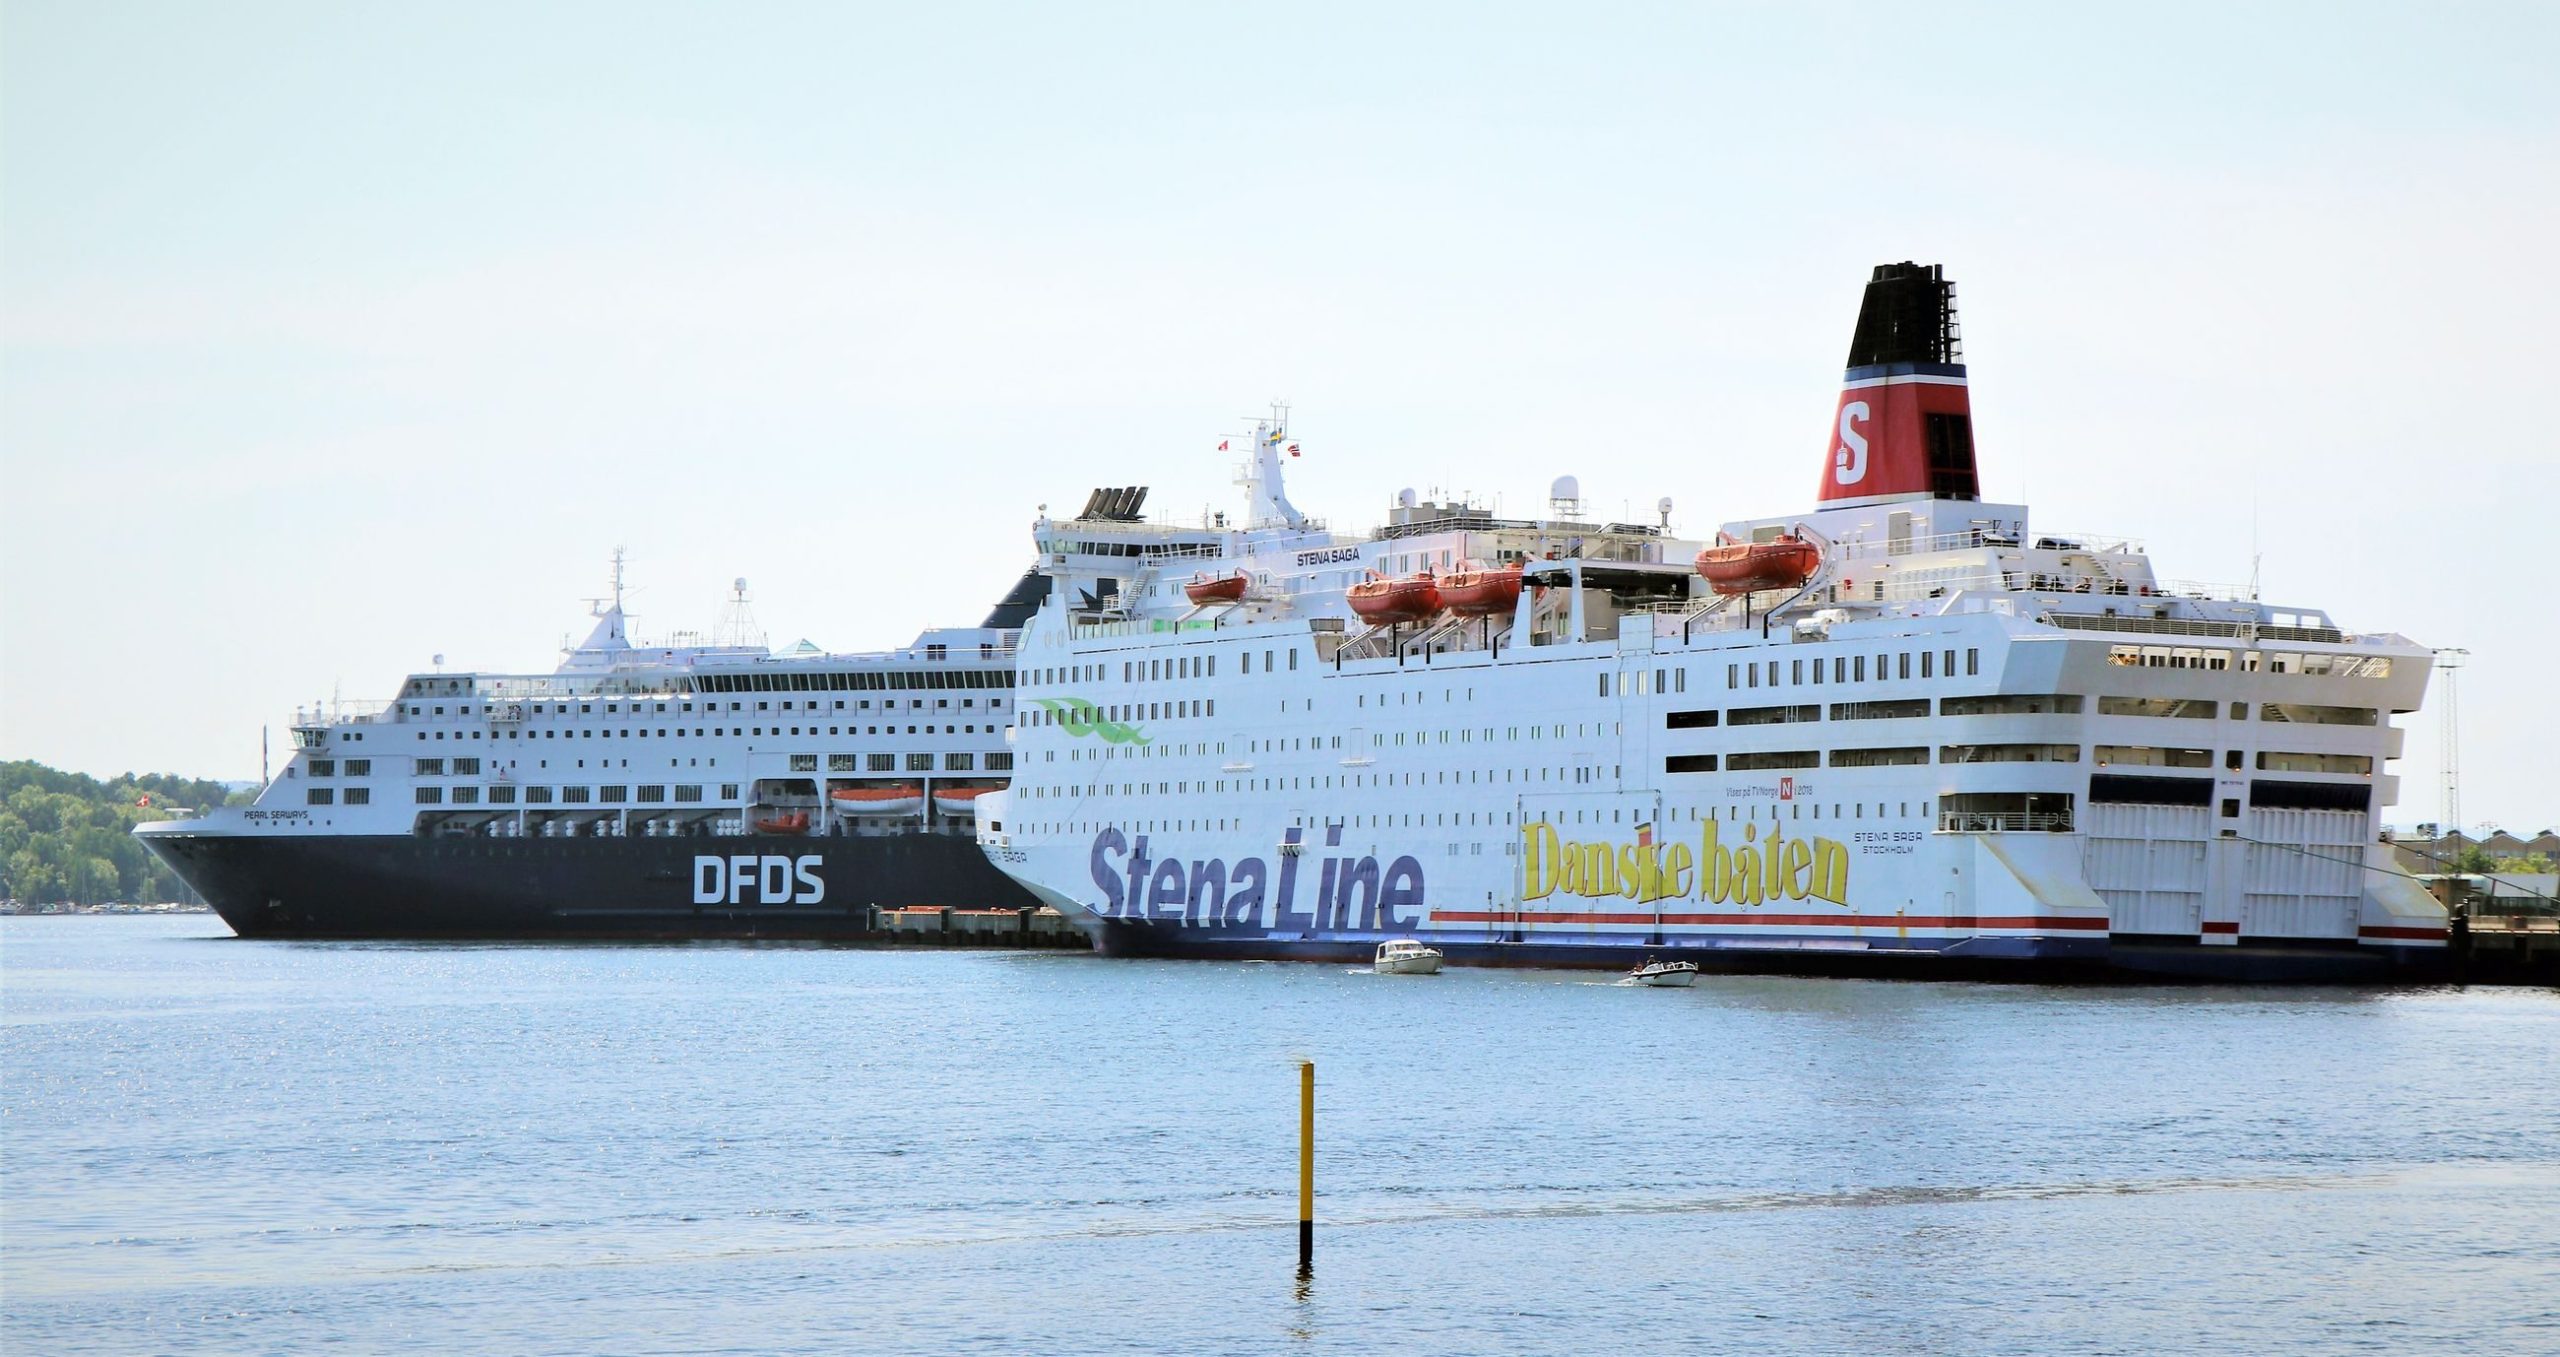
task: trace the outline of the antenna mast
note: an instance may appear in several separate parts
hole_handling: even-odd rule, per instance
[[[2445,823],[2440,832],[2449,837],[2459,837],[2463,827],[2459,799],[2459,751],[2460,727],[2458,673],[2470,652],[2461,648],[2442,648],[2434,652],[2436,666],[2443,676],[2441,704],[2441,729],[2442,812]]]

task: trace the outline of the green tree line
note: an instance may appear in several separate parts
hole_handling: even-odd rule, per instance
[[[170,807],[210,808],[235,799],[217,782],[164,775],[126,775],[104,782],[83,774],[62,772],[31,761],[0,762],[0,898],[42,903],[157,902],[192,898],[177,877],[148,853],[130,831],[141,822],[170,818]]]

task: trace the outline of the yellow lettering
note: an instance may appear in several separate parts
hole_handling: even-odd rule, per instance
[[[1552,894],[1559,884],[1563,869],[1557,832],[1551,826],[1538,822],[1523,827],[1525,846],[1525,899],[1540,899]]]
[[[1626,898],[1639,901],[1651,898],[1648,894],[1653,874],[1649,870],[1648,849],[1642,844],[1628,844],[1620,847],[1618,854],[1619,880],[1619,894]]]
[[[1691,878],[1692,866],[1690,851],[1686,844],[1672,843],[1666,848],[1663,887],[1663,894],[1668,897],[1686,899],[1691,894],[1692,886]]]
[[[1808,891],[1807,881],[1813,857],[1812,851],[1802,839],[1786,843],[1783,879],[1788,897],[1795,900],[1804,900]]]
[[[1735,851],[1733,872],[1735,880],[1737,902],[1747,905],[1758,905],[1764,900],[1761,855],[1759,848],[1747,845]]]
[[[1720,845],[1720,822],[1710,818],[1704,824],[1700,859],[1702,882],[1708,901],[1719,903],[1726,901],[1732,893],[1732,854]]]
[[[1817,837],[1815,841],[1810,892],[1813,896],[1835,904],[1846,905],[1846,891],[1848,871],[1848,856],[1844,845],[1831,839]]]
[[[1615,857],[1605,842],[1582,845],[1583,877],[1581,894],[1586,898],[1599,898],[1616,894]]]

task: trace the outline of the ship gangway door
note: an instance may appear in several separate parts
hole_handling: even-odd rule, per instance
[[[1659,870],[1667,846],[1682,835],[1666,823],[1657,791],[1616,791],[1600,786],[1596,778],[1586,787],[1555,792],[1525,793],[1518,798],[1514,841],[1516,902],[1506,921],[1498,909],[1495,927],[1516,929],[1523,941],[1553,940],[1586,945],[1659,945],[1662,912],[1674,906]]]

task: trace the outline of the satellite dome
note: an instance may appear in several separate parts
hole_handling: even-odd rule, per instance
[[[1408,487],[1400,490],[1396,497],[1396,502],[1399,507],[1409,509],[1415,507],[1417,503],[1417,492],[1412,488]]]
[[[1668,496],[1663,496],[1657,502],[1656,508],[1658,513],[1667,516],[1672,512],[1674,506],[1672,498]]]
[[[1578,477],[1566,475],[1555,479],[1551,487],[1550,498],[1556,500],[1579,500],[1581,495]]]
[[[748,587],[747,577],[738,577],[733,580],[733,587],[735,591],[741,594],[745,593]]]

